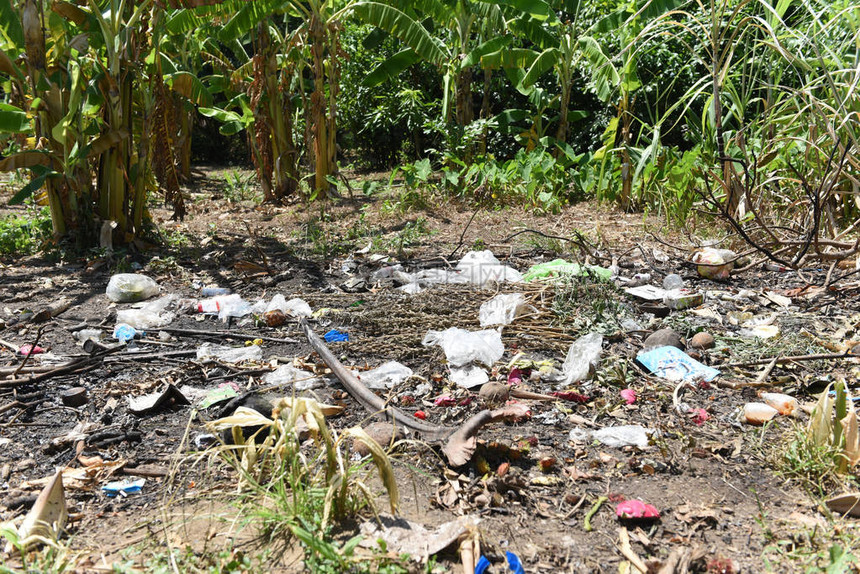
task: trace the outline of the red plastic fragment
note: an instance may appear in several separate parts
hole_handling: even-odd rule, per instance
[[[414,414],[415,417],[420,419],[422,420],[426,420],[427,415],[426,414],[424,411],[416,411]]]
[[[619,503],[616,509],[616,515],[622,519],[642,519],[655,520],[660,518],[660,513],[654,506],[634,499]]]
[[[626,388],[628,389],[624,389],[620,392],[621,398],[625,400],[626,404],[630,405],[636,402],[637,399],[637,395],[634,389]]]

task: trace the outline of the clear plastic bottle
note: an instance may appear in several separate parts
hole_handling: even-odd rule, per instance
[[[684,283],[683,278],[677,274],[669,274],[664,278],[663,283],[663,287],[666,291],[683,288]]]

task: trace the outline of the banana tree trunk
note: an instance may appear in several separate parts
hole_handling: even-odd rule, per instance
[[[562,86],[562,91],[559,112],[559,123],[555,138],[560,143],[566,143],[569,125],[568,117],[568,113],[571,91],[571,81],[565,81]]]
[[[315,162],[314,194],[318,197],[324,198],[328,196],[329,183],[328,177],[332,172],[330,162],[332,156],[328,147],[330,141],[328,131],[327,101],[325,91],[325,68],[326,30],[319,14],[315,13],[311,16],[311,20],[309,32],[311,43],[312,62],[314,78],[314,90],[311,96],[311,115],[313,123],[313,139]]]

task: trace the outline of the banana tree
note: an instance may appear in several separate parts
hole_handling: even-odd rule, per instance
[[[525,13],[542,20],[554,18],[554,13],[543,0],[488,2],[426,0],[414,4],[406,2],[391,5],[370,1],[359,1],[349,8],[357,17],[397,37],[406,46],[403,50],[371,72],[366,83],[370,85],[380,83],[398,74],[422,59],[440,67],[443,79],[442,117],[446,123],[454,118],[459,126],[465,126],[475,118],[472,103],[472,71],[484,55],[500,50],[511,43],[512,37],[504,33],[507,11],[519,14]],[[435,35],[423,25],[424,20],[433,21]]]

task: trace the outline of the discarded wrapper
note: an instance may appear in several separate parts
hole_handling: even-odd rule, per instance
[[[710,382],[720,374],[718,370],[700,363],[676,347],[664,346],[639,353],[636,358],[638,362],[656,376],[672,381],[679,381],[683,380],[690,381],[702,380]]]

